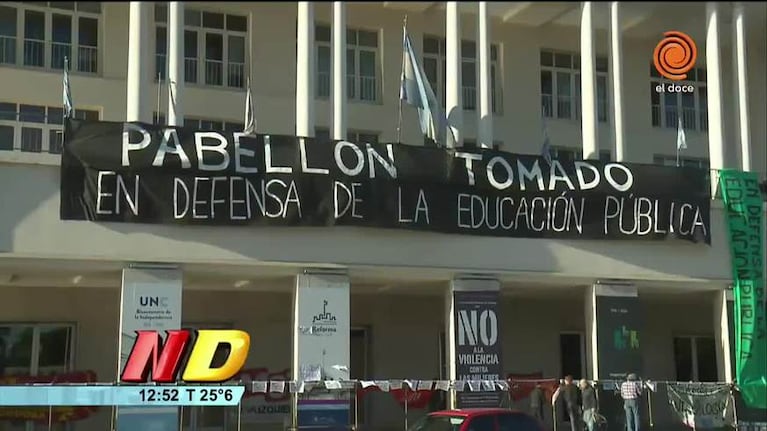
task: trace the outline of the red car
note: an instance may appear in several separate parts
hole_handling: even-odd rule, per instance
[[[440,411],[431,413],[416,422],[408,431],[543,431],[542,427],[536,419],[524,413],[497,408],[495,409],[469,409]]]

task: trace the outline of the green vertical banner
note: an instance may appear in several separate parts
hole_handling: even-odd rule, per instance
[[[731,170],[721,170],[720,175],[720,185],[725,206],[734,283],[735,317],[735,348],[736,379],[745,404],[752,408],[767,409],[767,320],[765,316],[765,279],[764,256],[765,218],[763,210],[763,202],[756,173]]]

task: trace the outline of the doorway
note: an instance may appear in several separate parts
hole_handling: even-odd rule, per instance
[[[567,375],[571,375],[575,380],[579,380],[585,376],[585,340],[583,332],[562,332],[559,337],[560,357],[560,378]]]

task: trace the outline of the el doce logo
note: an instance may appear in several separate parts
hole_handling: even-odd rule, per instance
[[[665,78],[675,81],[683,80],[687,78],[687,73],[694,67],[697,57],[697,48],[695,43],[690,36],[684,33],[676,31],[664,32],[664,38],[659,42],[655,48],[653,58],[654,65],[657,71]]]

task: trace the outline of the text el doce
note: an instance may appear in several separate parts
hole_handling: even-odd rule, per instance
[[[598,187],[604,181],[617,192],[627,192],[633,187],[634,179],[631,169],[619,163],[606,163],[601,170],[587,161],[574,161],[577,182],[573,182],[559,161],[553,159],[548,169],[548,185],[544,180],[544,170],[537,160],[527,164],[520,160],[516,160],[516,168],[501,154],[490,157],[483,165],[483,154],[456,150],[453,157],[464,160],[468,186],[477,185],[477,172],[485,171],[487,183],[497,190],[507,190],[515,184],[518,189],[524,191],[532,184],[540,191],[554,191],[560,181],[570,190],[589,190]],[[182,169],[215,172],[231,171],[233,163],[234,173],[251,174],[261,173],[257,167],[242,162],[257,160],[255,151],[247,146],[248,141],[255,142],[252,135],[235,132],[231,144],[223,134],[213,131],[194,131],[194,158],[190,158],[180,143],[177,131],[171,127],[162,130],[162,137],[152,162],[152,167],[163,167],[169,154],[177,157]],[[370,179],[376,178],[376,163],[393,179],[399,178],[395,159],[395,144],[385,144],[386,154],[383,155],[369,144],[361,145],[342,140],[334,143],[333,156],[337,169],[346,176],[357,177],[365,172]],[[152,143],[152,134],[138,124],[124,123],[121,158],[122,166],[131,167],[131,153],[147,151]],[[272,149],[269,136],[265,134],[262,154],[263,174],[294,174],[293,166],[275,166],[272,156]],[[330,175],[329,167],[309,166],[305,141],[299,138],[301,174]],[[141,133],[141,141],[131,140],[131,131]],[[352,155],[353,163],[342,156],[344,152]]]

